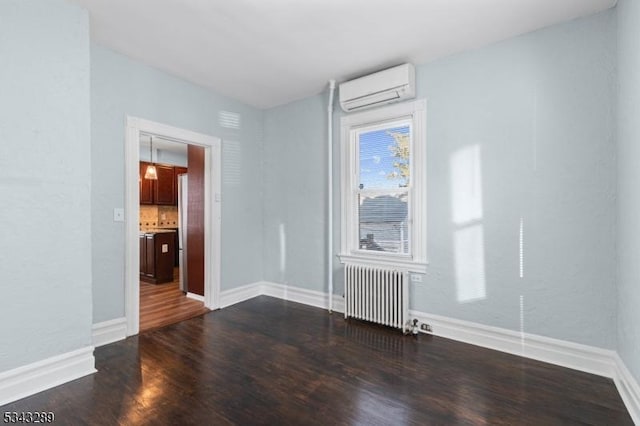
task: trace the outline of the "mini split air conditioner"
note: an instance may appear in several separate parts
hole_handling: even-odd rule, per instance
[[[339,89],[340,104],[344,111],[349,112],[370,108],[415,97],[415,69],[413,64],[407,63],[340,84]]]

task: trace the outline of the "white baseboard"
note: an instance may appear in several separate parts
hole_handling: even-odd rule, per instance
[[[640,425],[640,386],[628,369],[617,353],[615,357],[617,372],[614,378],[615,383],[618,390],[632,419],[636,425]]]
[[[97,347],[118,341],[123,340],[127,337],[127,325],[126,318],[123,317],[94,324],[92,327],[93,346]]]
[[[262,293],[262,282],[256,282],[228,290],[225,290],[220,293],[220,308],[224,308],[261,295]]]
[[[92,345],[70,352],[52,357],[7,371],[0,373],[0,406],[76,379],[96,372]]]
[[[431,325],[433,335],[545,362],[613,379],[620,394],[634,422],[640,426],[640,387],[615,351],[516,331],[411,310],[409,318],[416,318],[421,322]],[[269,282],[257,282],[223,292],[221,308],[262,295],[266,295],[328,310],[328,295],[323,292]],[[333,311],[344,312],[344,298],[335,294]]]
[[[221,293],[221,300],[220,307],[223,308],[261,295],[265,295],[317,307],[324,309],[328,309],[328,297],[327,293],[265,281],[261,281],[235,288],[230,290],[226,290]],[[344,312],[344,301],[342,296],[334,295],[333,310],[337,312]]]
[[[430,324],[432,328],[431,334],[483,347],[513,354],[577,370],[611,378],[615,376],[615,363],[613,351],[527,333],[521,333],[503,328],[493,327],[471,322],[459,320],[412,310],[410,314],[410,318],[416,318],[422,323]]]
[[[200,302],[205,302],[205,300],[204,296],[193,293],[187,292],[186,295],[186,297]]]
[[[329,298],[328,294],[323,292],[270,282],[262,282],[262,294],[265,295],[312,306],[324,309],[329,309]],[[341,296],[334,295],[333,306],[333,311],[340,312],[344,312],[344,302]]]

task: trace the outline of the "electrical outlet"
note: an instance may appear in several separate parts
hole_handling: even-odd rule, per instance
[[[411,282],[417,283],[421,283],[422,281],[422,275],[420,274],[411,274]]]
[[[427,332],[432,332],[432,329],[430,325],[426,323],[422,323],[421,326],[421,330]]]

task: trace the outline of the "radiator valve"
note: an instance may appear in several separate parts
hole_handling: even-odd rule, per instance
[[[417,337],[419,333],[418,319],[413,319],[411,327],[411,334],[415,337]]]

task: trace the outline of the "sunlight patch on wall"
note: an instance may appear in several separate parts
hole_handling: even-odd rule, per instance
[[[481,156],[480,146],[476,144],[461,149],[453,153],[451,157],[451,184],[452,218],[454,226],[454,247],[455,273],[458,302],[468,302],[486,299],[486,288],[484,242],[483,226],[481,222],[483,214]]]
[[[455,275],[457,286],[457,300],[460,302],[468,302],[486,298],[484,255],[483,230],[482,225],[477,224],[456,231],[454,235]]]
[[[519,273],[520,278],[524,278],[524,239],[523,241],[524,233],[523,235],[524,229],[524,224],[522,216],[520,219],[519,234]]]
[[[482,219],[483,211],[481,170],[481,155],[479,145],[473,145],[454,152],[451,158],[452,205],[453,221],[456,225],[464,225],[469,223],[469,222]]]

